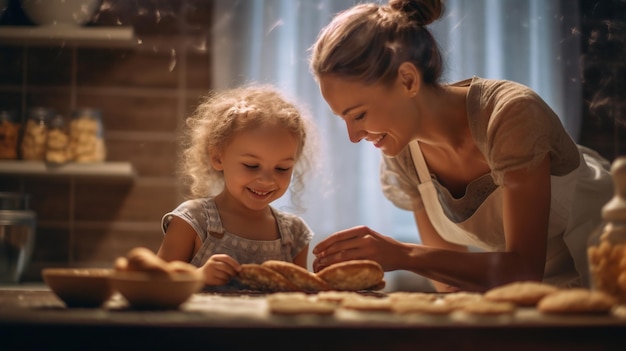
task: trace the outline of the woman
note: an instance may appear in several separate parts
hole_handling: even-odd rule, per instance
[[[575,144],[555,114],[537,94],[523,85],[508,81],[473,78],[451,84],[441,84],[442,59],[436,42],[426,26],[442,16],[444,8],[440,0],[390,0],[388,5],[359,4],[337,15],[321,32],[312,48],[311,67],[324,98],[333,112],[344,120],[352,142],[369,141],[382,151],[381,180],[386,197],[401,208],[413,211],[421,239],[421,245],[400,242],[362,226],[335,233],[314,248],[316,271],[336,262],[354,259],[374,259],[387,271],[408,270],[429,278],[438,291],[482,291],[513,281],[528,280],[543,281],[564,287],[589,285],[586,252],[587,238],[600,219],[600,208],[613,194],[608,162],[592,150]]]

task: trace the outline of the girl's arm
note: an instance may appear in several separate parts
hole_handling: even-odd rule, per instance
[[[299,252],[295,258],[294,257],[293,263],[304,268],[308,270],[307,266],[308,262],[307,263],[308,258],[309,244],[307,244],[307,245],[303,247],[303,249]]]
[[[196,240],[198,237],[194,229],[186,222],[180,218],[173,216],[169,224],[160,247],[157,253],[157,255],[166,261],[181,260],[179,261],[189,262],[197,251],[196,244]]]
[[[185,221],[177,217],[173,217],[170,222],[161,245],[157,253],[157,255],[166,261],[180,260],[189,263],[199,248],[201,243],[194,229]],[[237,274],[240,266],[238,262],[228,255],[222,254],[217,254],[210,257],[205,264],[197,269],[203,276],[206,285],[222,285],[228,282],[231,278]]]

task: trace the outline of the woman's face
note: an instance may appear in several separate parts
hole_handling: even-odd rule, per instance
[[[368,85],[332,75],[324,75],[319,78],[321,93],[333,112],[345,121],[349,137],[352,142],[356,143],[364,139],[370,142],[388,156],[396,156],[413,138],[413,132],[416,128],[416,107],[408,92],[399,81],[390,86],[378,84]]]

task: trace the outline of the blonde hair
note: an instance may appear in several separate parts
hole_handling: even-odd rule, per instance
[[[293,204],[299,208],[298,201],[304,188],[304,177],[314,164],[313,156],[315,148],[316,135],[313,123],[305,113],[305,109],[287,100],[279,90],[269,85],[250,84],[245,86],[223,91],[214,91],[206,95],[191,116],[186,119],[186,130],[183,136],[183,149],[180,171],[183,180],[189,187],[190,197],[202,197],[215,196],[224,189],[223,174],[211,166],[211,158],[213,154],[221,152],[238,132],[249,130],[268,124],[285,128],[300,141],[290,187]]]
[[[399,66],[404,62],[411,62],[421,71],[424,83],[437,85],[442,73],[442,61],[439,48],[431,33],[425,26],[440,18],[445,10],[441,0],[389,0],[388,5],[380,5],[371,3],[359,4],[336,15],[332,20],[320,33],[311,49],[310,68],[316,79],[322,74],[330,74],[357,80],[367,84],[378,83],[388,83],[396,78]]]

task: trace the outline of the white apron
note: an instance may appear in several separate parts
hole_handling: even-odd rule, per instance
[[[599,223],[600,209],[611,197],[612,191],[610,175],[607,171],[606,161],[594,159],[594,155],[582,154],[587,152],[599,156],[592,151],[579,146],[580,163],[578,168],[564,176],[551,176],[551,209],[549,221],[546,262],[543,281],[560,286],[573,286],[588,285],[588,273],[586,251],[588,237]],[[409,145],[419,182],[418,188],[427,214],[434,228],[443,239],[452,243],[476,248],[486,251],[505,251],[506,247],[503,222],[502,203],[502,188],[498,186],[484,201],[472,216],[461,222],[455,223],[446,216],[438,198],[438,194],[417,141],[413,141]],[[604,185],[603,189],[588,185],[600,178]]]

